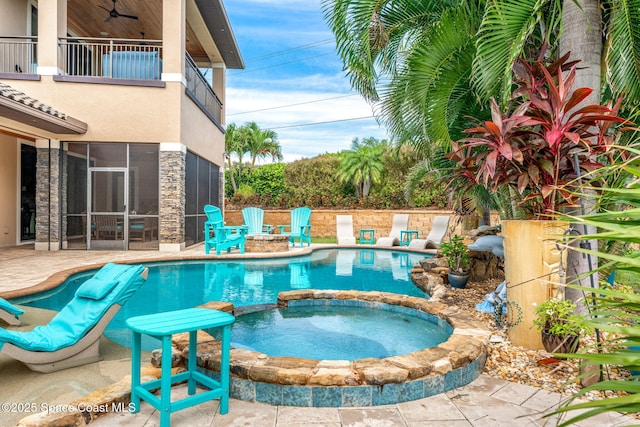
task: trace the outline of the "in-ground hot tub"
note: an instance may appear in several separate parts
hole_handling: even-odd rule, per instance
[[[356,360],[366,358],[382,358],[402,355],[437,345],[447,340],[453,331],[450,325],[442,319],[427,313],[413,310],[394,310],[395,306],[380,306],[373,309],[370,304],[327,304],[304,304],[304,300],[283,308],[263,308],[239,315],[236,309],[236,322],[231,326],[232,346],[236,348],[250,350],[274,356],[285,357],[294,357],[319,360]]]
[[[231,350],[231,396],[240,400],[256,401],[277,405],[323,407],[375,406],[415,400],[441,393],[471,383],[482,371],[486,358],[486,345],[490,332],[480,324],[453,307],[419,298],[390,293],[378,292],[301,290],[279,293],[278,307],[320,306],[325,307],[355,307],[361,309],[397,312],[410,316],[448,323],[453,330],[448,339],[435,346],[424,348],[405,354],[379,358],[369,357],[354,360],[334,359],[319,360],[308,358],[270,355],[250,350],[235,348]],[[220,362],[217,341],[199,343],[198,362],[207,374],[217,380]],[[184,341],[177,340],[176,345],[180,351],[184,348]]]

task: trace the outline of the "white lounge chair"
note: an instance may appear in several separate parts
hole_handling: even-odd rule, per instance
[[[120,308],[137,290],[146,280],[148,271],[143,265],[127,265],[108,263],[78,288],[73,299],[46,325],[37,326],[30,331],[17,331],[0,328],[0,352],[24,363],[32,370],[46,373],[94,362],[100,360],[99,347],[100,338],[107,325]]]
[[[386,247],[395,246],[399,246],[400,242],[400,235],[401,230],[408,230],[409,214],[394,214],[392,224],[392,228],[388,237],[380,237],[376,242],[375,246],[382,246]]]
[[[353,231],[353,222],[352,215],[336,215],[337,240],[337,244],[342,246],[345,245],[356,245],[356,238]]]
[[[437,249],[444,238],[448,230],[450,220],[450,216],[435,216],[432,225],[432,227],[426,239],[414,239],[409,243],[408,248],[413,249]]]

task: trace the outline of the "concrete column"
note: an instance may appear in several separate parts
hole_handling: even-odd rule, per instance
[[[185,249],[184,235],[185,231],[185,206],[186,198],[185,194],[186,152],[186,145],[179,143],[160,143],[160,191],[159,224],[159,250],[177,252]]]
[[[186,0],[163,0],[162,26],[163,30],[162,36],[163,40],[163,65],[162,80],[166,81],[183,82],[186,86],[185,73],[185,57],[186,35]]]
[[[219,64],[214,64],[212,67],[212,87],[215,93],[219,98],[222,103],[221,120],[221,125],[225,126],[227,122],[226,121],[226,91],[225,93],[226,85],[226,74],[227,70],[223,62]]]
[[[55,251],[60,249],[61,235],[60,218],[61,214],[60,185],[60,163],[61,145],[59,140],[36,139],[37,156],[36,171],[37,175],[36,188],[36,234],[35,249]]]
[[[41,75],[57,75],[62,73],[58,63],[58,38],[67,36],[67,0],[48,0],[39,2],[38,7],[38,26],[37,61],[38,65],[37,69],[37,73]]]

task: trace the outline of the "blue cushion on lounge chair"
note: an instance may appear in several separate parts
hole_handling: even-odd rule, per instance
[[[36,351],[54,351],[71,346],[80,340],[89,330],[95,326],[109,309],[115,304],[123,305],[138,288],[144,283],[145,278],[140,275],[145,270],[143,265],[127,265],[108,263],[93,276],[103,282],[117,281],[117,284],[100,300],[75,297],[46,325],[39,326],[28,332],[0,329],[0,350],[5,342],[11,343],[25,350]]]
[[[76,297],[87,298],[95,300],[99,300],[105,297],[119,282],[115,280],[103,280],[93,277],[92,277],[80,286],[75,293]]]
[[[19,316],[23,314],[24,314],[24,310],[20,308],[13,305],[4,299],[0,297],[0,309],[1,309],[15,316]]]

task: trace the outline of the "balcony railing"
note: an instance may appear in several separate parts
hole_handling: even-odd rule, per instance
[[[13,73],[36,74],[37,62],[36,51],[37,37],[17,36],[10,37],[4,36],[0,38],[0,73]]]
[[[59,66],[67,76],[84,76],[134,80],[160,80],[162,71],[162,42],[157,40],[135,39],[75,38],[74,37],[59,38],[60,53]]]
[[[222,104],[220,100],[214,92],[211,86],[196,64],[187,52],[186,54],[185,75],[187,83],[187,89],[200,105],[204,109],[219,123],[221,123],[221,118]]]
[[[59,54],[58,65],[64,75],[70,76],[93,77],[133,80],[161,80],[162,70],[162,42],[158,40],[136,39],[114,39],[65,37],[59,39]],[[37,74],[37,59],[36,55],[37,37],[4,36],[0,38],[0,73],[14,73]],[[185,75],[188,93],[199,106],[219,123],[221,123],[222,103],[203,74],[187,52],[185,62]]]

